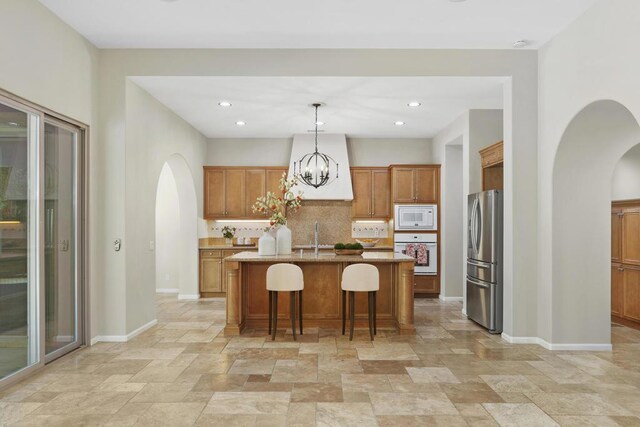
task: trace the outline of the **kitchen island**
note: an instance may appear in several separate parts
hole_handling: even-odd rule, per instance
[[[303,323],[305,328],[321,327],[337,329],[341,327],[341,280],[342,272],[349,264],[364,263],[375,265],[380,272],[380,288],[377,295],[377,323],[379,328],[397,330],[400,334],[415,335],[414,318],[414,259],[408,256],[391,252],[366,252],[361,255],[336,255],[332,253],[321,253],[317,255],[311,253],[274,256],[261,256],[254,252],[242,252],[225,258],[226,281],[227,289],[225,335],[238,335],[245,329],[268,329],[268,293],[266,289],[266,272],[269,266],[278,263],[292,263],[300,266],[304,274],[303,309]],[[355,315],[357,328],[368,328],[366,294],[357,294]],[[289,313],[288,292],[281,292],[279,296],[278,319],[284,321],[290,321]]]

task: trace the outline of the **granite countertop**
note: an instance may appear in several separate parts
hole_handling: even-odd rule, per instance
[[[202,243],[198,246],[200,250],[257,250],[259,246],[232,246],[221,244],[210,244]],[[393,251],[393,246],[381,245],[370,248],[364,248],[365,251]],[[305,252],[308,251],[312,251],[314,246],[306,245],[295,245],[291,247],[293,251],[298,251],[302,248]],[[333,251],[333,247],[329,248],[320,248],[321,251]]]
[[[308,262],[312,263],[323,262],[329,263],[344,262],[371,262],[390,263],[415,262],[414,258],[409,256],[392,252],[377,252],[366,252],[361,255],[335,255],[333,252],[316,255],[312,253],[305,253],[301,255],[297,251],[289,255],[261,256],[254,252],[242,252],[232,256],[225,258],[225,261],[248,262]]]

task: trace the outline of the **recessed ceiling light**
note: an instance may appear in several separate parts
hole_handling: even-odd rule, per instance
[[[237,121],[236,124],[238,126],[245,126],[246,124],[246,122],[242,121]]]
[[[407,105],[410,107],[417,107],[421,106],[421,103],[416,101],[412,101],[414,102],[409,102]]]
[[[513,45],[514,48],[521,48],[526,47],[529,43],[525,40],[518,40],[514,42]]]
[[[18,123],[14,122],[8,122],[8,125],[13,126],[18,126]]]
[[[325,123],[321,121],[317,121],[315,124],[318,126],[323,126]]]
[[[405,122],[401,121],[396,121],[395,124],[397,126],[404,126],[405,124]]]
[[[226,101],[222,101],[218,103],[219,106],[224,107],[230,107],[233,105],[230,102]]]

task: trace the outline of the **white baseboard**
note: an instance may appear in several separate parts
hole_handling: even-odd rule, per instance
[[[200,299],[200,295],[198,294],[179,294],[178,296],[178,300],[196,300]]]
[[[179,289],[175,288],[157,288],[156,291],[156,293],[165,294],[177,294],[179,293]]]
[[[501,335],[504,340],[513,344],[537,344],[548,350],[555,351],[612,351],[612,344],[571,344],[557,343],[559,344],[550,343],[545,340],[538,337],[513,337],[503,332]]]
[[[440,294],[438,299],[444,302],[461,302],[463,301],[463,297],[447,297]]]
[[[136,329],[130,333],[126,335],[112,335],[96,336],[91,339],[91,346],[99,342],[126,342],[130,340],[144,332],[154,326],[159,322],[155,319]]]
[[[467,316],[467,313],[465,308],[462,309],[462,314],[465,316]]]

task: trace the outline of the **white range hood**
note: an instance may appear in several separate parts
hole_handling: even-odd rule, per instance
[[[353,200],[353,194],[346,140],[346,134],[319,134],[318,139],[318,150],[332,157],[339,164],[339,174],[337,179],[332,182],[317,189],[302,183],[298,185],[296,190],[303,191],[303,198],[306,200]],[[294,163],[306,154],[314,151],[315,147],[315,138],[314,134],[296,134],[293,138],[293,143],[288,175],[290,179],[293,175],[294,169]],[[335,172],[332,168],[331,173]]]

